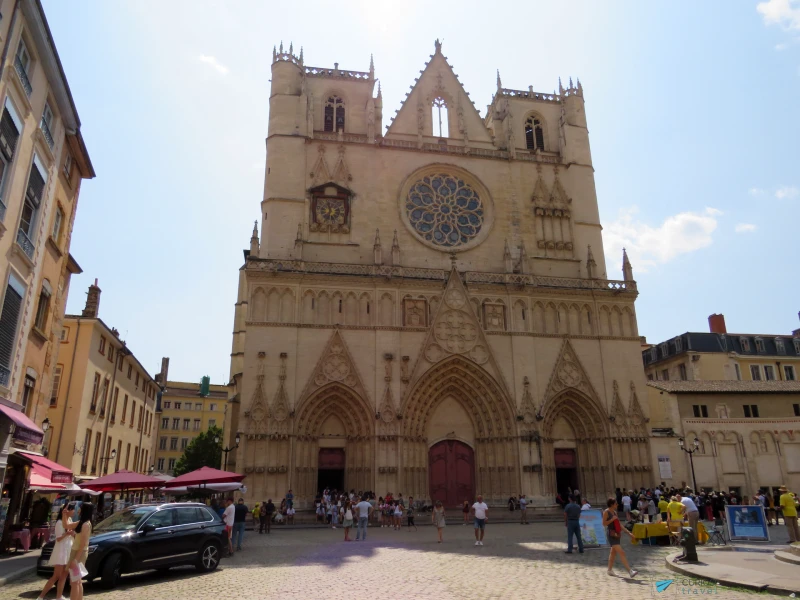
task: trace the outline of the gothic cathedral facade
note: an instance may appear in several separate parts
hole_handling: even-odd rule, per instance
[[[569,486],[598,501],[619,486],[653,485],[645,403],[645,384],[634,304],[638,291],[626,256],[621,280],[607,278],[581,82],[553,94],[503,88],[500,80],[485,117],[481,117],[438,44],[395,117],[383,133],[382,94],[371,61],[369,71],[309,67],[291,47],[273,52],[265,185],[260,217],[240,271],[231,363],[232,396],[225,421],[230,436],[240,432],[241,442],[227,463],[246,475],[250,499],[281,498],[290,487],[300,508],[308,507],[323,487],[399,494],[453,506],[480,493],[492,504],[523,493],[545,504]]]

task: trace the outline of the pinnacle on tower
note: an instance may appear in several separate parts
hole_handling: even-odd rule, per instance
[[[502,85],[499,69],[497,69],[497,82],[496,80],[498,90],[502,89]]]
[[[392,264],[396,266],[400,264],[400,248],[397,234],[397,230],[394,230],[394,232],[391,251],[392,255]]]
[[[293,42],[290,41],[289,52],[290,55],[294,54],[293,53]]]
[[[258,220],[254,221],[254,226],[250,241],[250,255],[254,257],[258,256],[259,250],[258,225]]]
[[[623,272],[623,281],[633,281],[632,266],[630,262],[625,248],[623,248],[623,264],[622,268]]]
[[[580,94],[581,92],[581,95],[583,90],[582,87],[581,83],[578,77],[577,82],[577,88]]]
[[[298,241],[302,242],[302,223],[298,223],[297,231],[296,236],[296,241]]]
[[[596,263],[592,253],[591,244],[588,247],[586,266],[587,264],[587,274],[590,279],[595,278]]]
[[[503,254],[505,271],[508,273],[513,273],[513,264],[511,255],[507,239],[505,239],[504,244],[504,252]]]
[[[378,88],[377,99],[382,100],[382,93],[380,79],[378,82]]]
[[[571,77],[570,75],[569,82],[569,87],[570,89],[574,89],[573,82]]]
[[[559,76],[558,80],[559,84],[559,95],[564,95],[564,90],[561,79]]]
[[[275,45],[273,47],[273,61],[274,63],[277,59],[277,51]]]
[[[303,53],[303,47],[301,46],[300,54],[299,55],[299,59],[300,65],[303,65],[304,60]]]
[[[283,47],[283,43],[282,40],[281,40],[279,48],[279,53],[282,54],[284,53]]]
[[[379,265],[383,264],[382,255],[382,248],[378,229],[376,229],[375,241],[373,246],[374,254],[374,264]]]
[[[374,61],[373,56],[371,53],[370,57],[369,76],[370,80],[374,80]]]

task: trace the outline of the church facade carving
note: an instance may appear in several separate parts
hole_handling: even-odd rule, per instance
[[[266,181],[260,219],[239,275],[231,365],[232,393],[226,414],[226,431],[243,439],[227,463],[244,474],[252,500],[281,497],[292,488],[298,508],[308,508],[323,487],[397,494],[455,504],[479,492],[493,504],[522,493],[549,505],[557,492],[576,486],[597,502],[616,488],[651,484],[647,415],[636,394],[645,387],[635,312],[636,286],[629,263],[621,280],[607,278],[580,83],[552,95],[505,88],[500,81],[486,115],[479,114],[437,42],[435,51],[395,117],[383,128],[383,101],[372,60],[368,72],[306,66],[303,55],[274,51]]]

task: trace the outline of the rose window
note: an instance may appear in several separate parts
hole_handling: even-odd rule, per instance
[[[468,244],[477,237],[484,223],[484,205],[476,189],[462,179],[445,173],[438,173],[423,177],[411,185],[405,200],[406,215],[411,226],[422,239],[437,246],[452,248]]]

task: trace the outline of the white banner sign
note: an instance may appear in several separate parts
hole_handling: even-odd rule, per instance
[[[658,461],[660,476],[661,480],[667,480],[672,479],[672,471],[671,464],[669,456],[658,455]]]

